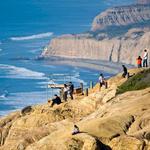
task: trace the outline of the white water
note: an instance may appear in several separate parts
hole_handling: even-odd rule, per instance
[[[18,67],[10,65],[0,64],[0,69],[2,69],[6,71],[7,71],[7,75],[3,76],[3,78],[8,78],[23,79],[47,79],[47,78],[44,73],[33,71],[22,67]],[[2,77],[1,75],[0,77]]]
[[[46,33],[42,33],[28,36],[12,37],[10,38],[11,40],[16,41],[30,40],[37,39],[42,39],[43,38],[50,37],[54,34],[52,32],[48,32]]]

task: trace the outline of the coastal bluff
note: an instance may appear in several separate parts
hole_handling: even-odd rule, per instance
[[[46,50],[43,51],[41,55],[42,57],[47,58],[53,56],[57,56],[67,58],[74,58],[99,60],[103,60],[111,62],[124,63],[136,65],[136,58],[140,55],[142,55],[144,49],[150,49],[150,28],[133,28],[135,29],[131,29],[124,33],[112,37],[111,38],[109,33],[100,33],[96,35],[90,34],[68,35],[64,35],[57,38],[52,39]]]
[[[135,5],[121,6],[108,9],[105,11],[96,16],[93,21],[91,30],[94,31],[105,29],[106,27],[113,26],[124,26],[132,24],[134,24],[150,20],[150,4],[137,4]]]
[[[90,31],[84,33],[78,34],[68,34],[57,37],[52,39],[46,49],[43,50],[41,57],[45,58],[49,58],[53,56],[57,57],[70,58],[84,59],[99,60],[118,63],[123,63],[135,65],[136,63],[136,59],[139,55],[143,55],[142,53],[145,48],[149,51],[150,47],[150,26],[149,28],[150,20],[150,4],[146,1],[147,4],[145,4],[145,1],[140,1],[138,2],[143,4],[138,4],[126,6],[120,6],[109,9],[101,13],[95,17]]]
[[[128,79],[122,78],[121,73],[108,79],[108,89],[102,88],[100,92],[98,83],[94,88],[89,90],[89,95],[88,97],[76,95],[74,100],[69,100],[57,106],[52,107],[47,103],[30,107],[26,110],[14,112],[5,117],[0,118],[0,150],[71,150],[150,150],[150,69],[139,69],[133,69],[129,70],[130,75],[134,75]],[[75,135],[71,135],[74,123],[79,126],[81,133]],[[120,94],[118,89],[124,89]],[[129,86],[132,90],[127,88]]]

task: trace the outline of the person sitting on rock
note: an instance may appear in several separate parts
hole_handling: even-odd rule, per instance
[[[123,66],[122,64],[123,70],[123,72],[122,77],[125,78],[126,76],[129,77],[129,74],[127,69],[124,64]]]
[[[80,133],[79,127],[76,125],[74,125],[74,130],[73,128],[72,135],[74,135]]]
[[[53,107],[53,105],[57,104],[57,105],[61,104],[61,100],[59,96],[56,94],[55,93],[53,100],[52,98],[52,102],[51,107]]]
[[[103,85],[104,85],[107,90],[107,82],[104,77],[103,74],[100,74],[99,79],[100,86],[99,91]]]

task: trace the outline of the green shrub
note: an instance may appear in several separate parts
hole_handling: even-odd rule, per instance
[[[119,86],[117,90],[117,94],[121,94],[128,91],[139,90],[144,89],[148,87],[150,87],[150,69],[144,69],[146,70],[142,71],[135,75],[131,77],[124,83],[120,86]]]

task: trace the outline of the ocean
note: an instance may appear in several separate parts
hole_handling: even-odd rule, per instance
[[[108,8],[114,6],[131,4],[135,1],[133,0],[86,0],[30,0],[26,1],[22,0],[2,0],[0,3],[0,68],[0,117],[18,109],[20,109],[28,105],[33,105],[46,102],[48,98],[59,91],[47,91],[47,82],[63,83],[69,80],[71,80],[77,87],[81,81],[85,87],[89,85],[89,81],[96,83],[99,73],[98,71],[94,70],[77,67],[73,67],[68,65],[52,65],[46,61],[39,61],[34,58],[40,55],[44,47],[50,43],[50,39],[58,36],[62,34],[71,33],[77,33],[84,32],[90,30],[92,19],[98,14]],[[63,74],[68,77],[61,76],[63,78],[54,77],[51,81],[52,75],[50,74],[57,74],[61,75]],[[104,75],[110,76],[108,73]]]

